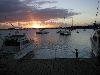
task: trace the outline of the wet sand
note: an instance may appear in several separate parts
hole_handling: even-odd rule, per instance
[[[95,59],[80,59],[79,61],[75,59],[32,59],[34,60],[26,59],[21,59],[23,60],[10,61],[10,63],[7,63],[5,67],[5,69],[0,69],[0,75],[5,75],[3,74],[10,75],[100,75],[100,66]]]

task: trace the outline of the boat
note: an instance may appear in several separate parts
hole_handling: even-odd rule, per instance
[[[50,32],[48,32],[43,29],[38,29],[40,30],[35,33],[38,34],[48,34]]]
[[[77,33],[79,33],[79,31],[77,29]]]
[[[65,27],[63,28],[61,28],[63,29],[57,32],[61,34],[59,35],[66,35],[64,36],[71,35],[71,30],[66,28],[66,23],[65,25],[64,23]],[[72,27],[73,25],[73,20],[72,22]],[[65,18],[64,16],[64,20],[65,22]]]
[[[57,33],[61,33],[62,31],[63,30],[59,30],[58,32],[57,30]]]
[[[95,31],[94,31],[93,35],[90,37],[91,41],[92,54],[93,56],[99,58],[100,60],[100,29]]]
[[[18,33],[14,32],[16,33],[12,35],[8,35],[4,37],[3,46],[1,50],[0,51],[2,53],[10,54],[10,56],[14,59],[20,59],[27,55],[28,53],[32,51],[34,47],[35,47],[33,43],[29,40],[28,39],[25,34],[26,33]],[[18,29],[17,32],[19,32]]]
[[[61,27],[58,28],[61,30],[57,30],[56,33],[61,33],[63,30],[63,28]]]
[[[71,35],[71,30],[63,30],[65,31],[61,31],[60,34],[61,35]]]
[[[83,31],[86,31],[86,29],[83,29]]]

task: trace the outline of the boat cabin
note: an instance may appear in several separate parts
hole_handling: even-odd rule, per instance
[[[24,48],[29,42],[29,41],[26,37],[25,35],[11,35],[13,36],[8,36],[5,38],[4,45],[7,46],[14,46],[18,47],[18,45],[20,49]]]

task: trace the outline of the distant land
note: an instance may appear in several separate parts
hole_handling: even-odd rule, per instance
[[[23,28],[20,30],[27,29],[67,29],[65,28],[70,29],[100,29],[100,24],[98,24],[94,23],[93,25],[83,26],[74,26],[66,27],[62,27],[50,28]],[[16,29],[17,31],[18,28],[9,28],[7,29],[0,29],[0,30],[4,30],[13,29],[11,30]],[[20,29],[21,28],[19,28],[19,29]]]

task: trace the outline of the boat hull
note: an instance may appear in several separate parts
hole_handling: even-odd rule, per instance
[[[36,34],[48,34],[50,32],[36,32]]]
[[[91,39],[91,43],[92,55],[94,57],[96,57],[100,59],[100,48],[93,39],[91,36],[90,41]]]
[[[65,35],[68,36],[66,35],[71,35],[71,32],[61,32],[60,35]]]
[[[16,59],[21,59],[22,58],[32,51],[33,51],[34,46],[35,45],[31,44],[30,45],[25,48],[24,48],[15,54],[14,57]]]

